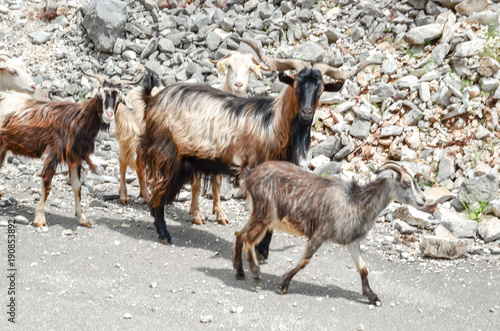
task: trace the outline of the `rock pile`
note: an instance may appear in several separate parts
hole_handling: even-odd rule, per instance
[[[382,65],[366,69],[345,83],[340,93],[323,93],[313,132],[313,147],[303,165],[325,176],[339,175],[361,181],[366,180],[372,168],[388,159],[400,161],[418,174],[421,185],[427,186],[428,205],[425,212],[394,205],[382,218],[375,235],[388,234],[402,259],[410,262],[420,255],[452,259],[467,253],[488,255],[500,253],[500,206],[498,179],[500,138],[498,116],[500,105],[500,1],[482,0],[345,0],[249,1],[227,0],[188,1],[146,0],[139,1],[97,0],[28,1],[8,0],[0,2],[0,47],[24,60],[38,87],[38,96],[79,101],[94,95],[95,87],[77,68],[83,68],[118,79],[137,79],[146,69],[158,74],[166,84],[181,82],[215,84],[219,83],[217,69],[207,59],[218,59],[233,50],[252,52],[246,45],[234,42],[229,36],[235,35],[256,40],[265,52],[277,58],[299,58],[306,61],[323,61],[334,66],[352,67],[364,59],[379,61]],[[101,196],[107,199],[116,198],[116,163],[118,148],[112,133],[100,135],[96,154],[99,166],[97,174],[88,174],[85,185],[90,191],[102,184],[108,191]],[[249,86],[250,95],[276,95],[282,87],[275,73],[264,72],[264,81],[252,79]],[[9,157],[9,161],[22,173],[29,175],[36,173],[25,159]],[[223,197],[230,199],[238,193],[226,183],[223,187]],[[416,237],[421,245],[413,245],[408,236]],[[371,236],[369,241],[377,247],[377,239]],[[1,169],[2,177],[13,170]]]

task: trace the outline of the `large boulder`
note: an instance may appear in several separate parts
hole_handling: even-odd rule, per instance
[[[124,34],[126,22],[126,17],[125,13],[126,3],[118,0],[93,0],[82,8],[84,16],[82,24],[88,34],[89,39],[94,43],[96,50],[104,52],[112,52],[116,39],[123,36]]]

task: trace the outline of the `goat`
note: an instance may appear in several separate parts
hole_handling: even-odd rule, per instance
[[[378,169],[376,180],[362,186],[353,181],[347,182],[339,178],[327,179],[287,162],[268,161],[251,170],[246,170],[242,176],[243,185],[250,197],[253,210],[249,221],[241,230],[235,233],[236,239],[234,246],[233,266],[236,271],[236,277],[242,279],[245,275],[242,264],[242,251],[244,246],[250,268],[256,282],[261,283],[261,275],[255,251],[255,245],[266,233],[267,229],[277,229],[290,233],[305,236],[309,239],[303,256],[297,266],[285,274],[277,290],[281,294],[285,294],[294,275],[308,264],[313,255],[325,241],[332,241],[342,245],[347,245],[361,278],[363,295],[367,297],[372,304],[380,305],[381,301],[369,286],[367,268],[361,256],[360,242],[374,225],[376,218],[387,206],[393,200],[419,208],[423,207],[426,199],[410,171],[394,162],[388,162]]]
[[[0,52],[0,91],[6,91],[10,90],[32,94],[36,91],[36,85],[30,76],[26,71],[23,63],[20,59],[12,57],[12,56],[3,52]]]
[[[371,303],[379,306],[381,302],[377,295],[372,291],[368,282],[368,270],[362,258],[359,243],[373,226],[376,218],[387,206],[393,200],[420,208],[425,205],[425,196],[410,172],[395,162],[388,162],[378,169],[376,180],[361,187],[354,181],[346,182],[339,178],[327,179],[287,162],[268,161],[251,170],[247,170],[243,175],[244,186],[251,199],[253,211],[249,221],[240,231],[236,232],[236,240],[234,247],[233,267],[236,271],[236,277],[240,279],[245,277],[242,261],[243,244],[251,270],[257,283],[261,282],[260,268],[255,253],[255,245],[265,234],[268,229],[278,229],[285,232],[306,236],[309,240],[304,254],[298,265],[283,276],[283,281],[278,287],[278,291],[281,295],[286,293],[293,276],[307,265],[314,254],[325,241],[330,241],[347,246],[361,277],[363,295],[367,297]]]
[[[145,129],[139,144],[138,154],[147,168],[148,177],[154,180],[151,199],[148,203],[155,218],[155,226],[161,242],[171,242],[171,236],[167,230],[164,218],[164,205],[173,201],[183,185],[191,180],[196,173],[237,175],[247,166],[253,167],[267,160],[284,160],[296,163],[305,155],[310,145],[310,134],[311,126],[320,95],[324,91],[337,91],[341,89],[343,82],[323,83],[322,73],[327,72],[331,77],[346,76],[338,70],[323,64],[311,68],[305,61],[286,59],[280,60],[260,56],[271,70],[282,71],[295,69],[298,73],[294,78],[280,72],[279,79],[288,85],[276,99],[264,97],[241,98],[205,85],[191,84],[176,84],[168,86],[153,97],[149,94],[155,83],[154,76],[144,80],[143,98],[146,105],[144,117]],[[348,73],[352,75],[371,63],[366,62]]]
[[[72,186],[75,198],[75,216],[79,218],[79,222],[81,226],[91,227],[91,223],[83,212],[81,205],[81,185],[80,178],[83,160],[87,163],[92,170],[96,169],[89,157],[94,150],[95,139],[100,129],[107,129],[112,122],[117,104],[121,102],[131,106],[121,92],[122,85],[136,83],[129,81],[109,82],[106,77],[83,71],[86,75],[96,78],[101,84],[97,96],[82,104],[33,99],[26,94],[0,92],[0,167],[8,150],[15,154],[35,158],[44,157],[44,165],[42,173],[42,196],[35,212],[34,226],[39,227],[47,226],[44,211],[45,203],[51,189],[51,182],[59,163],[67,163]]]
[[[119,143],[119,154],[120,186],[119,190],[120,198],[120,202],[126,206],[129,202],[129,198],[127,193],[126,180],[126,172],[128,166],[136,172],[138,178],[140,190],[140,194],[146,202],[150,199],[150,195],[148,188],[145,168],[140,159],[136,157],[136,153],[139,142],[139,136],[144,130],[144,125],[143,121],[145,105],[141,97],[142,87],[139,86],[129,91],[126,98],[130,103],[132,107],[132,111],[129,110],[127,106],[121,103],[118,105],[115,117],[115,136]],[[153,93],[154,95],[159,89],[154,88]]]
[[[253,72],[258,79],[262,79],[261,69],[269,72],[269,69],[261,66],[257,59],[251,54],[247,53],[243,54],[238,52],[233,52],[216,61],[209,59],[209,61],[217,65],[218,71],[227,71],[221,90],[245,98],[251,73]],[[199,174],[195,174],[191,186],[192,195],[190,211],[192,215],[193,223],[198,225],[206,223],[199,207],[199,197],[201,189],[201,178]],[[229,222],[222,208],[220,197],[220,189],[222,181],[222,175],[212,176],[211,186],[212,185],[213,211],[219,224],[225,225]]]

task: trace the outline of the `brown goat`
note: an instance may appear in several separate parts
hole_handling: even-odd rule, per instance
[[[75,216],[79,218],[79,225],[90,227],[91,223],[82,211],[81,202],[81,185],[80,178],[83,160],[94,170],[94,166],[89,157],[94,150],[95,139],[100,129],[107,129],[113,120],[116,107],[119,102],[129,104],[121,92],[121,85],[135,83],[130,81],[108,82],[104,76],[87,73],[85,74],[97,78],[101,84],[97,96],[82,104],[67,102],[60,102],[34,99],[24,94],[16,93],[0,93],[0,167],[3,163],[6,153],[10,150],[13,154],[36,158],[44,157],[44,167],[41,175],[43,183],[42,188],[42,197],[36,209],[34,223],[36,227],[47,226],[44,212],[45,202],[51,190],[51,182],[59,163],[64,163],[68,165],[71,182],[75,198]]]
[[[331,241],[343,245],[347,245],[361,278],[363,295],[373,304],[380,305],[381,301],[371,289],[368,280],[368,270],[361,256],[360,242],[374,225],[376,218],[387,206],[393,200],[420,208],[425,204],[425,196],[408,170],[393,162],[389,162],[380,167],[375,180],[363,186],[337,178],[331,179],[324,178],[290,163],[284,162],[268,161],[251,170],[247,170],[242,177],[244,187],[251,198],[253,210],[249,221],[236,235],[233,264],[236,271],[236,277],[240,279],[245,275],[242,263],[242,252],[244,247],[251,270],[257,283],[261,283],[261,274],[254,247],[264,236],[268,230],[276,229],[293,234],[305,236],[309,239],[304,255],[297,266],[284,275],[282,283],[278,287],[279,293],[285,294],[294,275],[306,266],[315,253],[325,241]]]

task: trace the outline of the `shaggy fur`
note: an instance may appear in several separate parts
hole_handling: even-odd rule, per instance
[[[288,80],[288,76],[280,75],[280,79],[292,85],[285,88],[276,99],[259,97],[244,99],[204,85],[184,84],[171,85],[152,97],[145,93],[144,98],[146,105],[145,118],[145,132],[142,136],[138,152],[147,168],[148,175],[154,182],[150,204],[151,208],[158,208],[167,202],[172,202],[184,183],[189,182],[196,173],[237,175],[247,166],[253,167],[267,160],[283,160],[296,162],[305,155],[310,145],[310,128],[319,98],[325,87],[331,90],[339,90],[342,84],[324,84],[319,71],[305,68],[294,79]],[[170,236],[159,212],[155,211],[155,221],[161,240],[169,240]],[[151,80],[145,80],[146,90],[151,89]]]
[[[300,168],[290,163],[270,161],[263,164],[252,170],[246,171],[243,177],[244,187],[251,198],[253,210],[250,220],[236,235],[233,264],[238,278],[243,278],[242,253],[244,245],[251,270],[257,282],[261,280],[260,270],[255,253],[255,244],[259,242],[268,230],[277,229],[282,231],[307,237],[309,241],[303,257],[299,264],[284,276],[283,282],[278,289],[280,293],[285,294],[294,275],[306,265],[323,242],[329,241],[348,246],[361,277],[363,294],[368,297],[371,303],[380,304],[378,297],[371,289],[368,282],[368,271],[360,253],[359,242],[373,226],[376,218],[387,206],[393,200],[419,207],[425,205],[425,197],[418,185],[407,170],[395,163],[388,163],[381,167],[376,180],[363,186],[337,178],[327,179]]]
[[[82,104],[41,100],[36,100],[24,94],[16,93],[0,93],[0,167],[8,150],[15,154],[35,158],[44,157],[44,167],[41,175],[43,180],[42,197],[36,211],[34,224],[39,227],[47,225],[44,214],[44,205],[51,188],[51,181],[56,171],[57,164],[67,163],[75,196],[75,214],[79,219],[80,225],[91,226],[90,222],[83,213],[80,202],[80,175],[84,160],[93,170],[94,167],[89,158],[90,154],[94,152],[94,145],[95,139],[100,129],[107,129],[113,117],[116,106],[121,100],[121,92],[117,89],[121,86],[105,82],[98,96]]]

